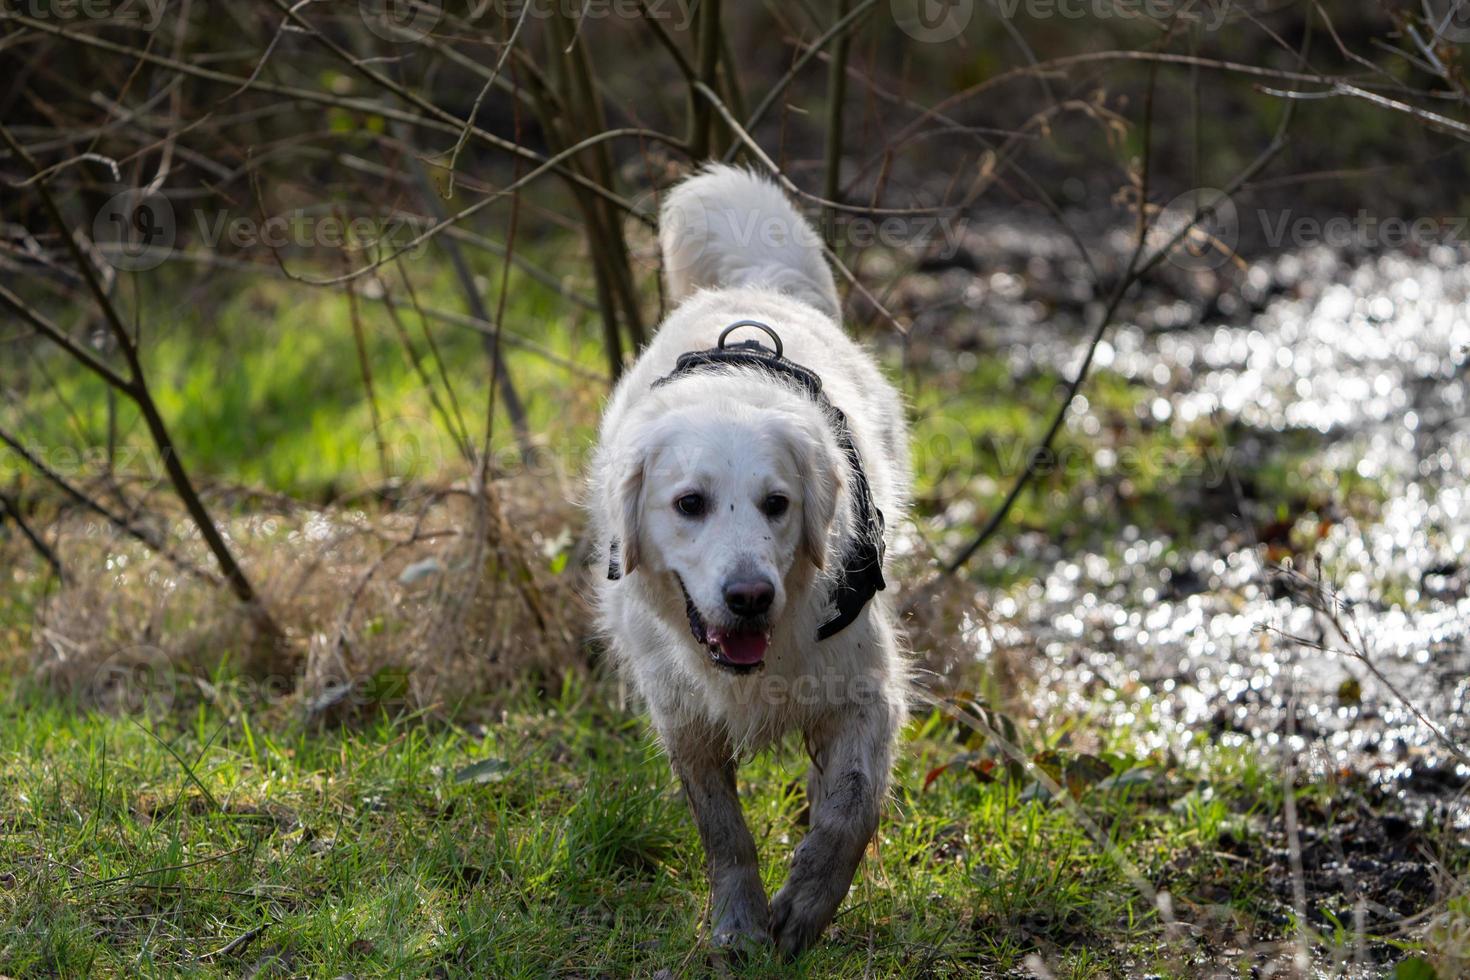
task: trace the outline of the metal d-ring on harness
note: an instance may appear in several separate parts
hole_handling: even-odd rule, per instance
[[[656,388],[693,372],[729,367],[751,367],[794,380],[823,409],[849,465],[854,531],[830,597],[837,614],[818,628],[817,640],[827,639],[853,623],[872,596],[886,588],[882,570],[885,518],[872,499],[871,489],[844,413],[826,398],[820,377],[810,370],[784,358],[784,345],[775,330],[763,322],[747,319],[734,322],[722,330],[715,348],[680,355],[672,372],[651,385]],[[773,351],[754,339],[727,346],[726,339],[733,331],[748,326],[764,332],[776,345]],[[611,581],[621,578],[618,540],[610,543],[608,577]]]

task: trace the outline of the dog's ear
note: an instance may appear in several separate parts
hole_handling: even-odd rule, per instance
[[[646,466],[646,455],[640,452],[633,458],[618,480],[614,498],[614,520],[617,527],[620,571],[625,576],[637,568],[641,560],[641,549],[640,545],[642,500]]]
[[[842,482],[842,475],[837,446],[826,426],[799,425],[796,431],[788,435],[801,486],[801,549],[819,571],[826,567],[829,537],[836,513],[837,501]]]

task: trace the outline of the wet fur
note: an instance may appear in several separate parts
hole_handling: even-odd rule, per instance
[[[907,673],[891,608],[891,591],[878,594],[848,628],[819,643],[816,629],[830,615],[829,590],[852,534],[847,465],[820,405],[780,377],[757,370],[700,372],[654,388],[683,352],[711,348],[723,327],[741,318],[763,321],[779,332],[788,358],[819,373],[830,401],[845,413],[878,507],[892,528],[902,517],[909,491],[907,435],[900,400],[867,353],[833,320],[840,304],[815,234],[775,186],[744,171],[714,166],[676,187],[660,215],[668,293],[677,306],[615,390],[604,415],[591,481],[589,508],[600,548],[618,540],[622,577],[601,583],[597,606],[615,661],[641,695],[685,793],[705,848],[712,892],[713,936],[719,945],[774,942],[791,956],[812,944],[835,915],[876,828],[907,697]],[[810,831],[793,853],[788,880],[768,905],[735,788],[737,761],[795,731],[813,758],[809,781]],[[764,668],[743,676],[721,669],[691,635],[680,579],[705,618],[720,615],[719,582],[734,569],[764,569],[780,581]],[[695,476],[714,485],[719,535],[669,516],[668,495]],[[740,494],[758,493],[763,481],[794,490],[792,523],[762,523]],[[730,340],[765,339],[751,331]]]

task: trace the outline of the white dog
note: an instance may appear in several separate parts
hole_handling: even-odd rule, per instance
[[[908,446],[900,399],[867,353],[838,327],[839,301],[816,234],[775,185],[742,170],[714,165],[676,187],[662,208],[660,234],[669,298],[679,304],[615,391],[604,415],[592,480],[591,515],[609,573],[600,590],[600,614],[617,662],[639,691],[684,789],[707,855],[717,945],[773,941],[789,956],[809,946],[833,918],[876,829],[896,736],[905,716],[907,673],[882,579],[883,525],[901,517],[909,490]],[[736,792],[735,769],[739,757],[799,730],[810,754],[810,831],[794,852],[787,882],[768,905]]]

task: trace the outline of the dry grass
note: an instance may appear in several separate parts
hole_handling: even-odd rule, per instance
[[[256,702],[264,700],[325,720],[342,720],[386,702],[443,713],[468,705],[493,711],[507,691],[558,685],[568,672],[583,673],[592,663],[588,570],[579,558],[582,517],[566,488],[552,492],[530,477],[494,482],[484,498],[461,485],[398,492],[393,506],[374,496],[356,506],[310,507],[287,499],[237,495],[224,526],[238,556],[288,637],[284,645],[262,643],[233,595],[90,515],[63,511],[47,521],[47,537],[67,568],[68,582],[61,586],[21,539],[0,544],[0,556],[35,598],[32,628],[27,632],[10,618],[11,650],[28,651],[35,678],[58,693],[101,708],[134,709],[140,699],[193,697],[202,684],[213,697],[222,677],[238,678]],[[991,629],[972,585],[948,576],[925,582],[930,555],[899,557],[890,576],[917,667],[934,687],[973,681],[975,636]],[[176,504],[162,492],[137,500],[182,561],[208,569],[208,556]],[[1007,673],[1009,646],[995,641],[992,672]],[[227,502],[217,499],[211,505],[224,515]]]
[[[140,697],[172,697],[225,674],[245,677],[254,692],[322,718],[339,718],[386,701],[440,712],[526,682],[555,683],[566,670],[585,668],[586,609],[578,564],[568,559],[580,521],[573,502],[544,488],[505,480],[481,497],[461,487],[423,491],[391,508],[375,498],[360,507],[314,508],[281,501],[236,514],[225,523],[232,545],[287,635],[285,644],[259,643],[239,603],[227,592],[87,515],[61,514],[48,527],[49,538],[67,568],[69,581],[59,588],[53,581],[36,603],[30,643],[36,677],[59,692],[105,706]],[[175,506],[161,494],[142,503],[168,530],[178,557],[208,568],[208,557]],[[19,578],[48,574],[19,540],[6,546]]]

